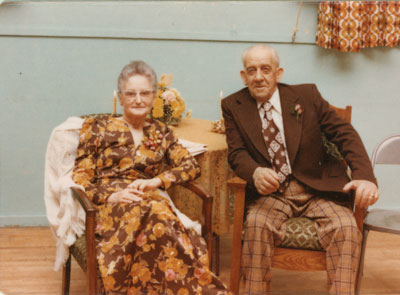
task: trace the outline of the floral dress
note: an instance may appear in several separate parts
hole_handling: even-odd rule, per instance
[[[202,294],[228,294],[226,287],[209,269],[209,260],[204,240],[193,229],[186,229],[177,217],[166,199],[154,190],[144,194],[141,201],[130,203],[107,203],[107,199],[111,194],[122,190],[136,179],[160,178],[166,190],[173,184],[192,180],[199,176],[200,168],[194,158],[178,143],[171,130],[164,124],[158,121],[148,121],[143,130],[143,139],[139,146],[135,146],[128,125],[123,121],[110,115],[97,118],[90,117],[83,124],[80,135],[77,157],[72,177],[76,183],[83,185],[88,196],[93,202],[98,210],[97,215],[96,239],[97,243],[97,260],[105,291],[109,294],[169,294],[173,295]],[[165,164],[169,164],[170,170],[163,169]]]

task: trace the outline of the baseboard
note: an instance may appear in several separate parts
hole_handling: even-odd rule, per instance
[[[0,215],[0,227],[15,226],[49,226],[49,224],[46,216],[44,215],[22,215],[24,216],[18,215],[19,216],[12,215],[8,216],[4,215]]]

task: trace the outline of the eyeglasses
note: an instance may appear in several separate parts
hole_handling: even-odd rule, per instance
[[[154,90],[142,90],[138,91],[132,90],[127,90],[122,92],[122,94],[128,99],[133,99],[139,96],[140,98],[147,99],[151,98],[154,92]]]

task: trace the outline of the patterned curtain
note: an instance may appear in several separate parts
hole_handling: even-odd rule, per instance
[[[319,4],[318,15],[318,24],[316,40],[317,45],[326,48],[334,48],[340,51],[347,52],[358,52],[363,48],[369,48],[379,46],[386,46],[393,47],[400,44],[400,1],[324,1]]]

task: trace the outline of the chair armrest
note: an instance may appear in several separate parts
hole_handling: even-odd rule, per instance
[[[86,193],[82,190],[81,189],[72,187],[71,189],[75,198],[77,199],[87,214],[91,212],[95,212],[96,210],[93,203],[92,202],[87,196]]]
[[[213,201],[214,199],[212,195],[208,192],[199,184],[193,181],[188,182],[179,184],[184,187],[191,191],[195,194],[202,199],[202,218],[203,216],[202,225],[202,235],[205,239],[207,243],[207,246],[209,253],[212,253],[212,213]]]
[[[236,176],[232,178],[227,181],[228,186],[233,188],[240,189],[245,189],[247,182],[241,178]]]
[[[350,192],[351,198],[351,204],[353,211],[353,213],[357,226],[361,233],[363,232],[363,224],[367,213],[367,209],[357,206],[355,202],[355,192],[353,191]]]
[[[363,232],[363,228],[364,220],[366,216],[367,212],[367,209],[363,208],[360,207],[356,205],[354,209],[354,215],[357,225],[357,226],[361,233]]]
[[[193,181],[189,181],[191,182],[181,183],[180,185],[185,187],[193,192],[197,195],[204,200],[211,199],[213,199],[213,196],[202,187],[203,186]]]
[[[239,177],[233,177],[227,181],[228,186],[234,190],[235,195],[233,228],[232,241],[232,253],[231,264],[230,289],[234,294],[238,294],[238,290],[239,284],[236,282],[240,281],[241,248],[242,234],[245,200],[245,190],[247,182]]]

